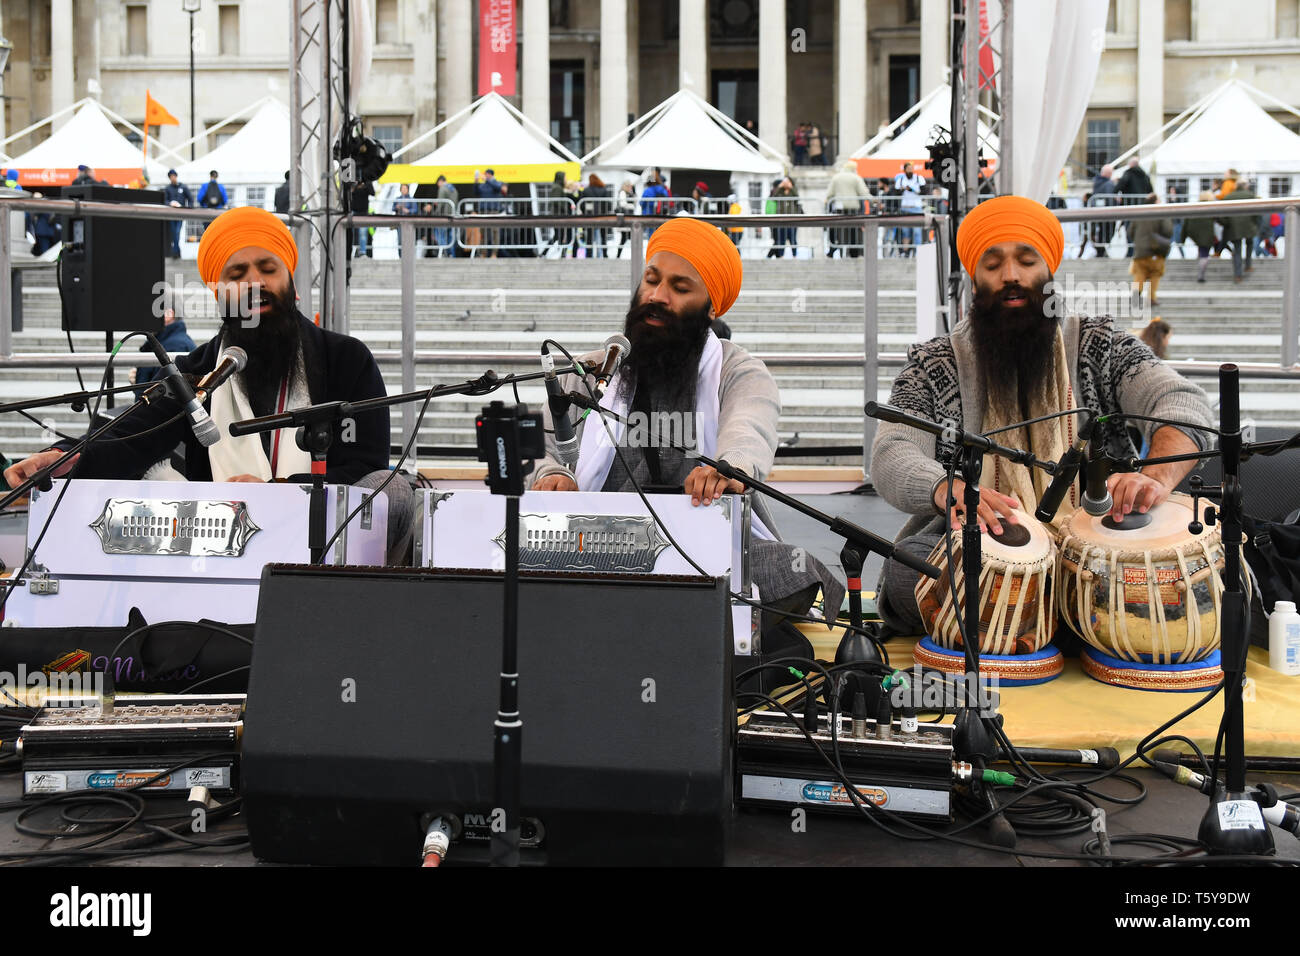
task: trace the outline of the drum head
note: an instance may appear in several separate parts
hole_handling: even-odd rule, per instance
[[[990,531],[981,534],[982,555],[985,560],[992,559],[1003,565],[1037,565],[1051,557],[1054,543],[1045,526],[1031,515],[1017,509],[1012,509],[1018,523],[1002,521],[1003,535],[995,537]]]
[[[1199,535],[1193,535],[1187,528],[1193,517],[1190,496],[1174,494],[1147,513],[1151,520],[1145,527],[1131,530],[1123,530],[1107,527],[1104,523],[1106,516],[1094,517],[1081,508],[1077,509],[1067,523],[1064,534],[1114,551],[1135,550],[1155,553],[1176,549],[1214,533],[1214,527],[1207,524]]]

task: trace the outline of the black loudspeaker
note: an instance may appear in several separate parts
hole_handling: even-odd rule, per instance
[[[243,744],[244,807],[253,853],[261,859],[290,863],[418,865],[427,822],[433,814],[454,814],[466,827],[446,862],[487,862],[493,805],[493,745],[501,660],[503,579],[502,573],[339,569],[268,565],[262,577]],[[522,722],[522,863],[719,865],[731,820],[735,726],[726,581],[699,578],[524,572],[519,585],[519,703]]]
[[[166,221],[72,214],[61,218],[63,242],[60,266],[60,278],[63,303],[63,329],[77,331],[162,331],[164,311],[159,305],[164,273]],[[100,202],[124,202],[162,205],[163,192],[87,185],[63,188],[61,198]]]

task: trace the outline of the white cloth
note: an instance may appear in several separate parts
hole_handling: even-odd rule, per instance
[[[695,416],[695,430],[700,454],[716,459],[721,397],[721,375],[723,352],[720,340],[710,330],[698,364]],[[580,491],[602,491],[615,457],[615,445],[610,442],[611,433],[615,442],[622,442],[626,425],[617,419],[604,419],[608,429],[594,415],[583,430],[575,476]],[[628,415],[630,397],[624,396],[620,387],[622,371],[611,380],[600,402],[600,406],[624,418]],[[762,540],[777,540],[755,513],[750,526],[753,534]]]
[[[279,442],[277,465],[274,476],[260,434],[235,437],[228,434],[228,427],[231,422],[257,417],[253,412],[241,372],[212,394],[210,416],[220,431],[220,440],[208,449],[213,481],[224,482],[238,475],[249,474],[263,481],[308,473],[311,469],[310,455],[298,447],[295,439],[297,428],[286,428],[272,434],[271,441],[274,448],[277,435]],[[311,405],[301,358],[292,378],[285,406],[287,411]]]

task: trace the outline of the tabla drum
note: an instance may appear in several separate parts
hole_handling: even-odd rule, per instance
[[[1080,508],[1061,526],[1056,598],[1067,625],[1089,644],[1080,657],[1085,672],[1104,683],[1147,690],[1192,691],[1213,687],[1222,677],[1219,656],[1224,550],[1218,529],[1207,525],[1197,534],[1188,529],[1194,517],[1190,496],[1174,494],[1145,514],[1130,514],[1117,526],[1109,516],[1093,517]]]
[[[1002,535],[981,534],[980,615],[979,636],[980,670],[1008,685],[1041,683],[1059,676],[1063,663],[1061,653],[1050,643],[1056,628],[1055,594],[1053,580],[1056,557],[1055,541],[1048,528],[1025,512],[1015,510],[1017,523],[1002,521]],[[942,539],[927,559],[942,570],[938,580],[922,576],[915,590],[918,608],[930,636],[918,643],[914,656],[920,664],[958,675],[966,670],[958,620],[962,605],[952,603],[953,586],[964,601],[964,580],[960,534],[953,532],[953,567],[949,567],[945,543]]]

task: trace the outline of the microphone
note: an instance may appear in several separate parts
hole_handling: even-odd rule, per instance
[[[1056,514],[1064,497],[1077,477],[1083,458],[1083,451],[1091,439],[1096,425],[1097,416],[1090,413],[1088,419],[1081,428],[1075,441],[1062,457],[1055,467],[1054,476],[1034,514],[1037,519],[1044,522],[1050,522]]]
[[[554,361],[545,342],[541,351],[541,361],[548,398],[548,406],[552,415],[557,452],[560,462],[572,472],[577,461],[580,447],[573,425],[569,417],[570,400],[560,386],[555,370]]]
[[[165,349],[152,333],[145,334],[162,368],[162,375],[172,396],[182,405],[189,419],[192,432],[201,445],[208,448],[220,440],[219,430],[197,398],[193,389],[171,360]]]
[[[1110,462],[1104,455],[1090,455],[1086,471],[1086,488],[1082,500],[1082,505],[1088,515],[1095,517],[1104,516],[1113,509],[1113,499],[1107,485],[1107,479],[1111,471]]]
[[[597,374],[597,381],[595,391],[598,398],[602,396],[604,389],[612,378],[621,364],[627,357],[630,352],[630,343],[626,337],[620,334],[616,334],[609,337],[605,342],[605,359]]]
[[[196,398],[201,402],[205,400],[223,383],[246,366],[248,357],[244,349],[232,345],[221,352],[216,366],[212,371],[198,380],[195,386]]]

